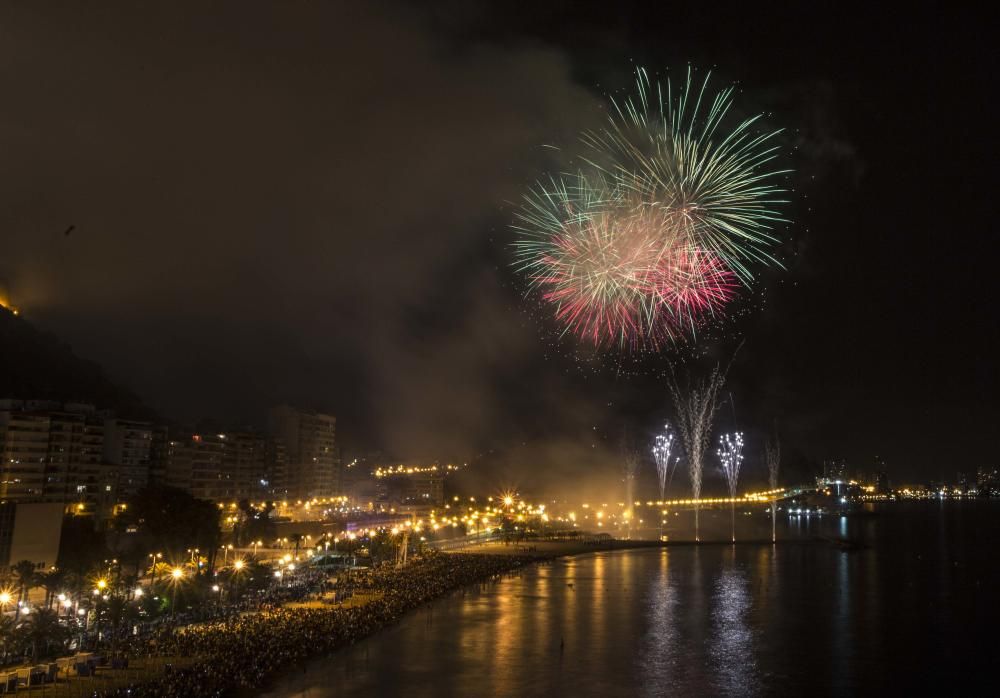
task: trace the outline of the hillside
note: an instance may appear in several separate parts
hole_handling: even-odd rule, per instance
[[[39,399],[92,403],[101,408],[112,408],[122,415],[139,418],[151,418],[156,417],[149,408],[145,407],[137,396],[112,382],[97,363],[76,356],[70,346],[52,334],[39,330],[21,316],[16,316],[10,311],[0,306],[0,398]]]

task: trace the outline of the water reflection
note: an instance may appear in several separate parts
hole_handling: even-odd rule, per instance
[[[274,698],[507,696],[820,695],[921,695],[945,691],[962,696],[989,663],[1000,615],[994,589],[1000,588],[1000,557],[989,542],[1000,538],[1000,506],[980,515],[973,508],[938,513],[923,518],[889,514],[868,519],[847,518],[848,534],[869,544],[870,549],[845,553],[823,542],[762,545],[688,547],[597,554],[540,565],[514,577],[449,597],[407,616],[398,624],[284,679],[268,694]],[[844,532],[839,517],[796,523],[811,535],[835,536]],[[941,544],[941,529],[952,538]],[[941,516],[955,517],[942,527]]]
[[[745,696],[759,693],[756,661],[753,645],[753,633],[747,621],[751,606],[748,577],[744,569],[735,566],[723,570],[716,584],[713,599],[711,656],[716,673],[719,691],[723,694]]]
[[[669,694],[675,686],[674,676],[681,653],[678,643],[679,631],[676,611],[679,601],[677,587],[671,583],[668,551],[664,550],[659,557],[659,564],[651,580],[646,606],[649,628],[643,640],[637,663],[639,672],[647,678],[642,687],[642,694],[648,696],[661,696]]]

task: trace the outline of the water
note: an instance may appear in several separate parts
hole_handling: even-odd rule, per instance
[[[350,648],[314,662],[307,671],[281,680],[267,695],[276,698],[322,698],[328,696],[577,696],[926,694],[935,691],[970,692],[997,670],[998,594],[1000,590],[1000,504],[985,502],[890,504],[873,517],[816,519],[795,524],[798,534],[861,537],[872,547],[849,553],[821,544],[681,547],[591,554],[533,567],[516,576],[443,599],[407,616],[402,622]]]

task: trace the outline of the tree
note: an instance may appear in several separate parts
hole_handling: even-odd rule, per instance
[[[507,516],[502,519],[501,526],[501,532],[504,543],[509,544],[516,531],[516,526],[513,519]]]
[[[305,538],[303,534],[299,533],[294,533],[289,536],[289,540],[294,544],[294,555],[297,560],[298,557],[298,553],[302,542]]]
[[[137,615],[138,610],[134,604],[130,603],[124,595],[115,593],[100,607],[102,619],[111,625],[111,655],[116,657],[121,626],[124,622],[133,620]]]
[[[78,572],[74,570],[65,570],[64,588],[72,598],[79,599],[82,595],[88,583],[88,579],[85,572]]]
[[[48,656],[50,647],[54,644],[61,646],[68,638],[70,631],[59,622],[58,614],[48,609],[38,609],[27,617],[21,624],[18,629],[24,641],[30,645],[32,659],[36,661],[43,656]],[[44,648],[44,654],[39,654],[39,648]]]
[[[151,551],[147,546],[148,540],[141,536],[136,535],[128,530],[129,523],[123,516],[119,515],[114,518],[112,527],[105,536],[106,546],[112,557],[118,561],[119,569],[131,568],[137,577]]]
[[[57,567],[67,572],[82,576],[108,556],[108,551],[104,535],[95,529],[94,524],[89,517],[68,516],[64,519],[57,562]]]
[[[262,508],[258,509],[252,506],[249,500],[244,499],[237,504],[240,512],[240,521],[234,532],[234,538],[237,545],[242,546],[249,545],[251,541],[273,539],[276,534],[276,528],[270,517],[274,509],[274,502],[266,502]]]
[[[38,582],[46,591],[44,606],[46,608],[51,608],[53,601],[65,585],[65,579],[66,575],[64,571],[58,568],[53,568],[38,575]]]
[[[389,531],[382,529],[370,538],[369,552],[374,563],[385,561],[395,554],[395,543]]]
[[[0,647],[4,661],[17,648],[18,644],[17,626],[14,618],[4,613],[0,615]]]
[[[144,488],[135,496],[124,514],[138,529],[139,535],[146,539],[147,549],[161,551],[175,559],[179,559],[187,548],[196,547],[209,552],[209,572],[213,568],[216,552],[221,540],[220,515],[218,507],[211,502],[197,499],[185,491],[177,488],[157,486]]]
[[[238,594],[248,590],[261,590],[267,588],[273,580],[273,571],[269,566],[254,559],[245,562],[242,570],[238,572],[233,571],[231,579],[234,585],[235,593]]]
[[[14,581],[17,586],[19,592],[18,597],[18,605],[15,611],[15,622],[20,616],[21,604],[27,600],[30,589],[37,585],[37,573],[34,563],[28,560],[22,560],[12,566]]]

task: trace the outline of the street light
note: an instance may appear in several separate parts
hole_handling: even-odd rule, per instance
[[[176,613],[176,594],[179,583],[184,574],[183,569],[178,567],[174,567],[171,572],[171,574],[173,581],[173,587],[171,605],[171,614],[173,618]]]

